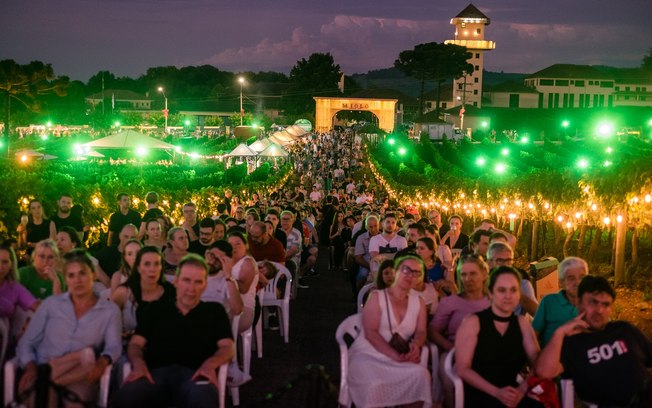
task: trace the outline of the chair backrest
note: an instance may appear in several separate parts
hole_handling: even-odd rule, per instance
[[[563,379],[560,381],[561,389],[561,408],[575,408],[575,402],[574,385],[572,379]],[[590,404],[590,403],[585,405],[589,408],[597,408],[597,404]]]
[[[363,309],[366,298],[365,298],[373,287],[374,287],[374,283],[368,283],[363,286],[358,293],[357,298],[357,310],[359,314]]]
[[[463,383],[461,379],[457,374],[454,367],[455,350],[456,349],[452,348],[446,357],[444,365],[445,373],[454,384],[455,402],[455,408],[464,408],[464,394]]]
[[[336,331],[335,337],[340,350],[340,385],[338,401],[341,406],[347,407],[351,404],[347,375],[348,377],[348,352],[349,344],[347,344],[347,334],[354,341],[362,331],[362,319],[360,314],[354,314],[343,320],[339,325]]]
[[[262,307],[266,302],[268,300],[278,300],[276,296],[276,289],[278,282],[281,277],[285,277],[285,287],[283,300],[289,302],[291,292],[292,276],[290,272],[287,267],[281,264],[276,262],[271,262],[276,266],[278,271],[275,277],[263,289],[263,302]]]

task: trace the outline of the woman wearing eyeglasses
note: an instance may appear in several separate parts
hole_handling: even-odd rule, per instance
[[[434,395],[433,401],[440,404],[445,396],[446,406],[452,406],[453,398],[453,385],[444,372],[444,361],[449,351],[453,348],[459,326],[464,318],[468,315],[486,309],[490,304],[486,286],[489,273],[488,266],[481,257],[474,255],[469,255],[462,258],[457,266],[457,273],[460,282],[458,286],[462,290],[459,294],[445,297],[440,300],[437,310],[429,325],[428,332],[429,339],[438,345],[440,352],[440,369],[433,385]]]
[[[354,342],[349,352],[349,372],[348,379],[352,400],[357,407],[400,406],[429,406],[431,402],[430,375],[427,369],[419,364],[421,348],[426,340],[426,310],[424,302],[417,293],[411,290],[417,280],[423,279],[425,269],[422,260],[414,256],[406,256],[398,259],[395,264],[396,278],[388,289],[372,291],[362,313],[362,332]],[[391,338],[397,335],[401,337],[405,350],[398,351],[401,347],[391,345],[398,343]]]

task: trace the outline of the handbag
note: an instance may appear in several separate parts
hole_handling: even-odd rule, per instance
[[[387,307],[387,315],[390,331],[393,334],[388,343],[392,348],[400,354],[404,354],[408,353],[410,349],[409,342],[404,339],[398,332],[393,332],[390,316],[389,314],[390,312],[389,308],[391,307],[388,298],[386,290],[384,291]]]

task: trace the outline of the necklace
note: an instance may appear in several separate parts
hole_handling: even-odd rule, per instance
[[[493,320],[500,322],[510,322],[512,315],[512,314],[506,317],[496,315],[490,307],[489,309],[490,313]]]

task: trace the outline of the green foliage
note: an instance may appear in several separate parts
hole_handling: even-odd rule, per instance
[[[297,62],[290,72],[289,82],[289,86],[283,98],[286,110],[290,114],[302,114],[308,112],[314,112],[314,96],[334,96],[340,94],[337,85],[340,78],[340,66],[335,63],[333,57],[330,53],[312,53],[307,60],[303,58]]]
[[[56,202],[62,193],[71,194],[74,203],[83,206],[87,224],[96,227],[90,239],[91,243],[97,242],[106,231],[109,215],[117,209],[115,198],[119,192],[125,192],[142,200],[147,191],[159,192],[164,211],[175,220],[181,217],[180,204],[191,200],[197,203],[200,214],[211,214],[214,209],[213,197],[220,194],[228,187],[247,192],[260,191],[280,184],[291,168],[287,164],[271,176],[269,164],[262,165],[260,169],[248,176],[246,165],[232,167],[225,171],[223,163],[196,165],[198,164],[164,166],[160,165],[132,163],[117,165],[88,162],[57,162],[37,161],[24,166],[16,166],[13,161],[2,161],[0,165],[0,191],[4,191],[0,206],[0,217],[4,223],[0,225],[0,237],[6,238],[2,231],[3,225],[11,232],[15,231],[22,214],[27,214],[27,206],[23,199],[39,198],[48,217],[56,211]],[[145,206],[143,200],[135,208],[144,213]],[[93,197],[99,200],[96,205],[93,201]]]

